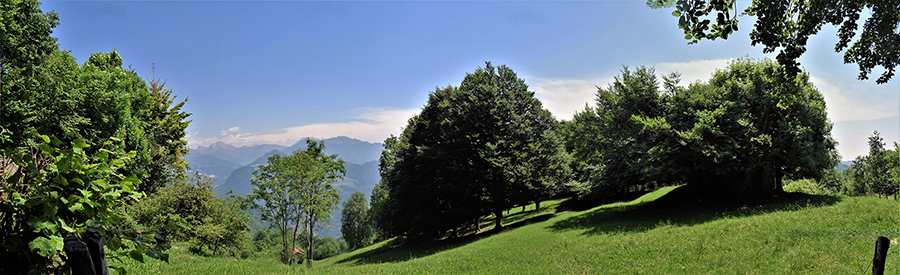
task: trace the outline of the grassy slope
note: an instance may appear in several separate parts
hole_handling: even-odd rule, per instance
[[[787,194],[774,198],[762,198],[767,203],[749,202],[739,204],[698,202],[682,188],[668,187],[645,195],[631,202],[606,205],[583,211],[559,211],[560,201],[544,202],[541,211],[533,211],[533,205],[522,214],[517,207],[506,219],[509,227],[500,232],[485,231],[478,235],[394,248],[382,243],[316,262],[313,269],[283,266],[274,261],[194,257],[175,250],[170,265],[152,262],[143,265],[129,264],[132,274],[333,274],[337,273],[354,274],[389,273],[398,274],[490,273],[517,274],[529,273],[600,274],[780,274],[788,273],[815,274],[857,274],[869,272],[876,236],[885,236],[895,240],[900,234],[900,212],[896,201],[869,197],[853,198]],[[888,255],[887,274],[900,274],[900,245],[893,243]]]

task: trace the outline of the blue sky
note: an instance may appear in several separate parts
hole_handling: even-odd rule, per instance
[[[683,85],[696,79],[707,80],[714,69],[724,67],[730,59],[742,57],[764,57],[761,47],[750,47],[748,35],[755,18],[743,17],[737,36],[688,46],[670,10],[652,10],[641,1],[539,2],[404,1],[400,2],[296,2],[72,1],[45,1],[41,9],[57,11],[61,22],[54,32],[62,49],[69,50],[81,64],[91,53],[118,50],[126,63],[145,79],[152,75],[152,63],[156,64],[155,76],[163,78],[180,98],[189,97],[185,110],[193,114],[188,139],[192,148],[222,141],[237,145],[268,143],[290,144],[305,136],[324,138],[342,135],[378,143],[390,134],[398,134],[408,118],[424,105],[429,92],[438,86],[458,85],[465,74],[489,61],[496,65],[505,64],[518,73],[557,118],[568,119],[586,103],[592,104],[596,86],[605,87],[623,66],[654,65],[658,73],[683,72]],[[856,80],[857,66],[842,64],[842,55],[834,52],[834,28],[827,27],[810,40],[809,51],[800,60],[825,98],[843,159],[848,160],[867,152],[866,137],[877,129],[889,144],[900,136],[900,82],[896,78],[885,85]],[[749,2],[737,2],[745,8]],[[874,78],[882,71],[876,68]]]

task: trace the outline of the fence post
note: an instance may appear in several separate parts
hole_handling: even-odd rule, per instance
[[[92,259],[87,246],[79,240],[76,235],[70,235],[64,239],[64,251],[66,252],[67,260],[67,264],[71,267],[73,275],[96,275]]]
[[[889,248],[890,242],[886,237],[881,236],[877,238],[875,252],[873,261],[872,275],[883,275],[887,252]]]
[[[91,254],[91,256],[96,273],[96,275],[109,275],[108,267],[107,262],[105,258],[105,254],[104,247],[102,243],[102,237],[99,231],[95,229],[87,229],[85,232],[85,242]]]

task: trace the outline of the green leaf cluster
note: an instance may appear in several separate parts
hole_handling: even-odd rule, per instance
[[[55,13],[41,13],[39,1],[2,1],[3,9],[0,28],[4,30],[0,36],[0,99],[0,124],[11,133],[11,142],[3,144],[4,148],[32,146],[37,142],[29,133],[33,130],[46,135],[58,137],[65,147],[79,137],[91,146],[85,150],[96,152],[102,145],[90,143],[115,139],[113,145],[127,151],[134,151],[137,155],[126,163],[127,170],[142,171],[150,175],[138,189],[151,193],[176,177],[182,177],[188,165],[181,159],[187,152],[185,137],[189,114],[181,111],[185,101],[175,103],[175,95],[156,79],[147,83],[132,70],[122,68],[123,60],[115,50],[107,53],[94,53],[80,67],[68,52],[59,49],[55,38],[48,36],[59,21]]]
[[[648,0],[647,5],[652,8],[674,8],[672,15],[679,18],[678,27],[682,29],[690,45],[704,39],[727,38],[738,29],[738,17],[746,15],[757,17],[750,35],[751,45],[763,44],[763,53],[770,53],[780,49],[776,58],[788,73],[792,76],[802,72],[797,59],[806,51],[809,38],[817,33],[825,24],[838,27],[837,35],[838,41],[835,45],[835,52],[844,51],[843,63],[856,63],[859,68],[858,78],[862,80],[867,79],[873,68],[880,66],[885,70],[875,82],[879,84],[887,83],[894,76],[896,67],[900,64],[900,55],[897,46],[900,42],[900,2],[893,0],[871,0],[861,1],[851,0],[817,1],[792,0],[780,1],[754,0],[740,13],[737,0]],[[862,27],[857,24],[861,15],[870,14]]]
[[[69,148],[63,148],[58,138],[35,134],[36,147],[20,148],[6,148],[0,154],[3,169],[0,181],[0,241],[3,245],[0,260],[0,271],[14,273],[34,272],[43,273],[64,272],[66,256],[62,253],[63,238],[73,234],[80,235],[88,228],[96,228],[106,238],[108,259],[129,255],[135,257],[146,254],[158,258],[165,259],[165,255],[159,252],[163,247],[154,246],[155,236],[129,231],[120,227],[128,218],[120,209],[129,202],[143,198],[143,193],[135,191],[140,182],[137,176],[120,174],[125,162],[134,157],[134,152],[126,154],[120,150],[110,150],[103,148],[89,156],[85,150],[88,146],[82,139],[75,139]],[[112,140],[103,144],[108,148],[113,148]]]

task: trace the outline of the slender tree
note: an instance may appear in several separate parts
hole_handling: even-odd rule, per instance
[[[324,154],[325,146],[323,142],[307,139],[307,148],[299,153],[302,157],[300,164],[303,170],[300,191],[302,203],[301,214],[306,218],[304,222],[307,244],[306,257],[306,267],[312,268],[313,248],[315,237],[315,230],[319,228],[317,224],[330,222],[332,211],[338,206],[339,200],[338,192],[333,185],[337,180],[341,179],[346,172],[343,160],[334,155],[328,155]]]
[[[308,139],[306,149],[295,151],[288,156],[274,155],[269,157],[267,164],[254,171],[250,184],[254,186],[253,192],[249,197],[262,212],[262,218],[270,222],[281,235],[282,253],[282,262],[290,265],[301,228],[306,242],[306,252],[307,267],[311,267],[313,243],[318,223],[330,220],[331,211],[337,206],[339,199],[337,191],[332,184],[343,176],[346,171],[343,165],[344,161],[337,158],[337,155],[325,155],[324,150],[324,143]]]
[[[342,211],[341,232],[344,239],[352,251],[370,244],[373,231],[368,217],[369,213],[369,204],[365,196],[362,192],[357,191],[353,193],[349,199],[343,203]]]

